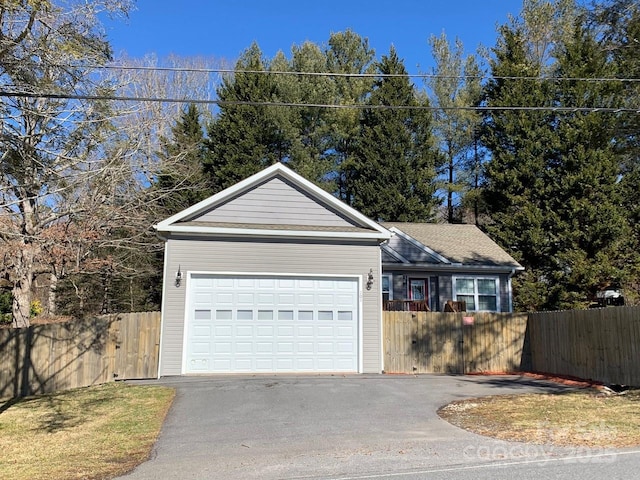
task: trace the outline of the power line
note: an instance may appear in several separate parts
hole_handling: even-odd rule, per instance
[[[243,73],[248,74],[273,75],[315,76],[320,77],[365,78],[410,78],[433,79],[457,79],[462,80],[471,79],[488,80],[492,79],[501,80],[526,80],[549,81],[569,81],[604,82],[640,83],[640,78],[598,77],[567,77],[515,76],[473,75],[410,74],[353,73],[329,72],[276,71],[268,70],[243,70],[219,68],[175,67],[120,65],[111,64],[107,65],[88,65],[82,66],[54,65],[63,68],[69,67],[102,70],[129,70],[152,71],[179,73],[235,74]]]
[[[259,101],[226,101],[207,99],[199,99],[160,97],[74,94],[39,93],[25,92],[15,92],[0,90],[0,97],[30,98],[72,100],[114,101],[131,102],[185,103],[202,104],[222,106],[263,106],[286,107],[348,109],[395,110],[421,110],[442,111],[447,110],[486,111],[537,111],[599,113],[640,113],[640,107],[635,108],[625,107],[571,107],[537,106],[461,106],[449,107],[422,105],[400,105],[332,104],[285,102]]]

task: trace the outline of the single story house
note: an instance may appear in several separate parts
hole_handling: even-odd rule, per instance
[[[424,250],[432,257],[423,257],[402,242],[417,246],[424,238],[404,224],[384,226],[368,218],[281,164],[276,164],[154,226],[165,242],[159,376],[206,373],[348,372],[378,373],[383,370],[382,325],[383,287],[387,296],[418,298],[420,285],[434,307],[448,297],[470,295],[471,287],[456,282],[458,278],[475,278],[479,308],[493,305],[482,296],[488,287],[480,278],[500,278],[499,288],[508,294],[508,282],[503,286],[499,271],[483,269],[479,262],[465,276],[457,256],[450,251]],[[510,298],[496,300],[496,306],[510,303]],[[457,288],[453,291],[444,277],[449,278]]]
[[[381,224],[393,233],[392,237],[382,245],[382,289],[384,301],[393,300],[426,301],[430,311],[443,311],[448,301],[464,302],[467,311],[512,312],[511,276],[524,268],[475,225],[458,224],[408,223],[392,222]]]

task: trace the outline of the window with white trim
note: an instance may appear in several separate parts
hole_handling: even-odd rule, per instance
[[[393,300],[392,277],[391,275],[390,275],[381,275],[381,284],[383,301]]]
[[[467,311],[491,311],[495,312],[499,311],[499,279],[491,277],[458,277],[454,279],[454,294],[456,301],[465,301]]]

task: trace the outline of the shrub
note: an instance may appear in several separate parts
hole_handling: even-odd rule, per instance
[[[3,314],[11,313],[12,309],[12,296],[10,291],[6,290],[0,290],[0,316]]]
[[[35,300],[31,302],[30,309],[30,317],[32,318],[37,316],[41,314],[44,310],[42,305],[40,301],[39,300]]]

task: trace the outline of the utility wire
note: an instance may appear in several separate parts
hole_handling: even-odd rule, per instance
[[[21,92],[15,92],[0,90],[0,97],[32,98],[74,100],[115,101],[134,102],[183,103],[204,104],[222,106],[265,106],[288,107],[315,108],[392,110],[422,110],[441,111],[448,110],[485,111],[536,111],[606,113],[640,113],[640,107],[635,108],[623,107],[564,107],[542,106],[458,106],[452,107],[421,105],[400,105],[332,104],[285,102],[259,101],[225,101],[209,99],[197,99],[162,97],[121,96],[111,95],[65,94]]]
[[[511,76],[471,75],[412,74],[352,73],[324,72],[281,71],[263,70],[251,70],[215,68],[173,67],[119,65],[111,64],[107,65],[85,65],[81,66],[59,65],[53,65],[62,68],[82,68],[100,70],[114,69],[119,70],[129,70],[152,71],[180,73],[236,74],[290,75],[299,76],[339,77],[350,78],[411,78],[434,79],[458,79],[462,80],[469,79],[483,79],[557,81],[613,82],[632,83],[640,83],[640,78],[596,77],[571,77]]]

